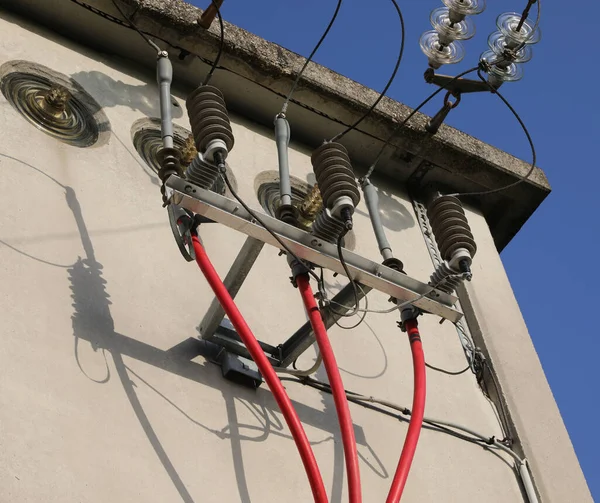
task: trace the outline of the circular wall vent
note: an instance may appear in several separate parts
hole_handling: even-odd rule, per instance
[[[266,213],[276,218],[278,208],[280,204],[279,189],[279,175],[278,171],[266,171],[261,173],[256,177],[255,184],[255,189],[259,202]],[[297,208],[301,206],[306,197],[312,191],[312,186],[300,179],[290,175],[292,194],[292,205]],[[350,250],[354,250],[356,242],[354,233],[351,230],[344,238],[344,247]],[[298,227],[308,232],[312,229],[312,220],[303,218],[300,211],[301,218],[299,218]]]
[[[109,123],[100,106],[80,85],[68,77],[37,64],[23,61],[8,62],[0,67],[0,90],[8,102],[25,118],[38,129],[55,138],[69,145],[82,148],[91,146],[97,143],[103,134],[110,131]]]
[[[140,156],[153,172],[157,175],[160,168],[160,163],[158,159],[158,153],[162,146],[161,120],[157,118],[145,118],[137,121],[133,124],[131,132],[132,136],[132,141],[136,150]],[[191,162],[196,154],[196,150],[193,144],[193,137],[190,131],[174,123],[173,128],[173,139],[174,147],[182,153],[182,163],[185,169]],[[231,196],[220,176],[218,177],[214,187],[212,189],[215,193]],[[237,181],[229,166],[227,166],[227,175],[235,191],[237,191]]]

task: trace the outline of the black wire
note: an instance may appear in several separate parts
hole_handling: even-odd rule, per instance
[[[128,29],[134,30],[136,29],[115,17],[85,3],[79,0],[68,0],[77,5],[94,14],[99,16],[112,23]],[[285,95],[275,90],[260,82],[253,80],[246,75],[242,74],[224,66],[218,66],[217,69],[226,71],[264,89],[272,94],[285,99]],[[329,115],[310,106],[306,105],[299,101],[292,99],[290,101],[299,107],[342,126],[346,127],[349,125],[335,117]],[[176,45],[165,39],[147,32],[143,32],[166,44],[171,48],[181,52],[183,54],[191,54],[198,58],[198,60],[208,65],[212,65],[214,62],[197,54],[194,54],[180,46]],[[361,133],[375,140],[384,141],[367,131],[356,129]],[[384,143],[391,145],[388,141]]]
[[[479,70],[479,66],[478,66],[460,73],[444,85],[440,87],[430,95],[413,110],[394,130],[389,136],[387,140],[384,143],[375,160],[369,168],[364,178],[368,178],[371,176],[382,157],[387,147],[392,146],[391,141],[396,134],[407,124],[410,119],[426,105],[430,101],[454,82],[468,74]]]
[[[364,311],[362,315],[357,323],[353,325],[348,327],[340,324],[338,318],[333,322],[340,328],[346,330],[352,330],[356,328],[362,324],[366,318],[368,311],[369,301],[368,303],[368,298],[361,286],[358,283],[357,285],[363,292],[363,297],[365,300],[365,304]]]
[[[218,52],[216,57],[208,74],[207,75],[205,80],[202,85],[208,85],[214,73],[220,62],[224,48],[225,36],[224,31],[224,24],[220,10],[218,5],[215,0],[212,0],[212,5],[216,8],[220,27],[220,43]]]
[[[221,172],[220,174],[226,185],[233,196],[251,216],[255,220],[266,230],[267,230],[286,252],[290,254],[294,259],[305,266],[310,274],[316,279],[319,285],[321,284],[319,276],[311,270],[311,266],[297,256],[264,222],[241,198],[234,189],[226,173]]]
[[[385,87],[377,99],[362,117],[361,117],[344,131],[333,137],[330,141],[333,142],[339,140],[353,130],[367,118],[373,111],[385,96],[395,79],[401,63],[403,56],[405,44],[405,25],[402,12],[396,0],[391,0],[398,13],[401,26],[401,40],[399,54],[392,74]]]
[[[477,75],[484,83],[486,83],[492,93],[497,95],[512,113],[519,123],[525,134],[529,143],[532,155],[532,159],[531,166],[527,173],[518,180],[500,188],[483,191],[451,194],[455,197],[470,196],[483,196],[501,192],[514,187],[528,180],[535,170],[537,161],[537,155],[534,143],[530,134],[525,124],[517,112],[503,95],[495,88],[482,76],[481,72],[478,68]]]
[[[375,404],[365,401],[367,398],[345,389],[348,401],[358,405],[366,409],[374,411],[403,422],[408,422],[412,411],[405,409],[400,413],[393,412]],[[489,446],[489,443],[482,439],[457,432],[446,426],[439,424],[432,420],[424,419],[423,423],[428,425],[429,428],[447,434],[465,441],[479,445],[484,447]],[[298,383],[307,386],[325,393],[332,394],[331,388],[329,384],[314,379],[309,377],[295,377],[279,376],[280,380]]]
[[[486,358],[483,362],[484,366],[487,367],[488,372],[492,379],[493,384],[496,392],[497,400],[500,406],[500,411],[502,418],[501,422],[503,427],[504,433],[510,441],[509,432],[509,426],[510,424],[508,414],[505,409],[503,399],[501,394],[500,389],[499,383],[495,374]]]
[[[351,314],[344,314],[343,317],[350,317],[354,316],[358,312],[359,306],[359,295],[357,286],[353,279],[343,256],[342,243],[344,236],[348,233],[345,231],[340,234],[337,240],[337,250],[339,259],[349,281],[352,286],[355,300],[355,304]],[[338,311],[334,311],[335,313],[339,315]]]
[[[470,366],[468,366],[464,369],[456,372],[448,371],[444,369],[425,363],[426,367],[430,369],[447,375],[454,376],[460,375],[466,372],[472,368]]]
[[[281,110],[281,114],[285,115],[291,98],[295,91],[300,80],[306,69],[308,65],[312,60],[322,44],[328,35],[336,20],[342,4],[342,0],[338,0],[337,6],[331,19],[325,31],[309,56],[306,60],[303,66],[297,76],[293,84],[292,88],[285,101],[283,105]]]
[[[137,27],[125,13],[117,3],[116,0],[112,0],[113,5],[119,12],[125,20],[129,23],[130,27],[139,33],[141,37],[145,40],[148,45],[154,49],[159,53],[161,52],[161,48],[148,37],[139,29]]]

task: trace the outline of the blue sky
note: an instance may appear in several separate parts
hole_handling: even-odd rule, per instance
[[[599,238],[600,163],[596,154],[600,137],[598,93],[595,87],[600,75],[596,69],[597,22],[600,18],[600,4],[592,0],[583,0],[575,3],[542,1],[542,42],[534,47],[534,59],[525,65],[525,77],[522,81],[506,85],[502,91],[519,112],[531,131],[538,151],[538,162],[549,178],[553,192],[503,253],[503,258],[537,350],[593,494],[600,501],[600,436],[596,434],[598,412],[598,372],[595,366],[600,347],[595,310],[600,308]],[[384,0],[346,0],[335,27],[314,60],[373,89],[382,89],[393,68],[399,45],[399,24],[391,2]],[[307,57],[327,24],[336,0],[225,0],[223,14],[226,20]],[[448,121],[451,125],[526,160],[530,160],[530,151],[522,131],[498,99],[489,94],[464,99],[459,109],[452,113]],[[405,59],[388,96],[414,107],[433,90],[422,80],[427,61],[418,46],[419,35],[430,28],[429,12],[443,3],[439,0],[399,1],[407,24]],[[526,0],[506,2],[490,2],[485,12],[475,18],[478,35],[466,44],[467,53],[463,64],[443,67],[443,73],[454,74],[475,65],[481,52],[487,48],[487,37],[494,29],[497,15],[506,11],[522,11]],[[210,0],[193,0],[204,9]],[[432,115],[439,105],[424,110]]]

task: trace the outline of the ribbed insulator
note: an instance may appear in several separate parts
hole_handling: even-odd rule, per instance
[[[228,151],[231,151],[234,145],[234,139],[223,95],[220,90],[212,86],[205,85],[199,87],[189,95],[186,101],[187,110],[196,146],[198,152],[204,153],[208,145],[215,140],[220,140],[225,143]]]
[[[435,199],[428,205],[427,214],[429,220],[439,248],[441,255],[444,260],[451,261],[455,252],[460,249],[466,249],[470,254],[472,259],[475,255],[477,248],[463,208],[460,200],[452,196],[442,196]]]
[[[339,198],[344,197],[350,197],[355,207],[360,200],[360,194],[350,160],[346,148],[342,145],[338,143],[323,143],[312,155],[311,159],[314,171],[324,204],[327,208],[332,209]]]
[[[186,179],[192,183],[202,188],[209,190],[213,188],[219,175],[218,167],[205,161],[197,155],[187,169],[185,175]]]
[[[344,222],[331,214],[329,210],[324,208],[319,214],[312,225],[311,233],[318,238],[331,243],[336,243],[339,236],[343,234],[346,230]]]
[[[167,203],[165,181],[172,175],[183,177],[183,170],[180,163],[180,151],[174,148],[163,148],[157,152],[157,157],[161,167],[158,172],[158,176],[162,182],[161,189],[161,193],[163,198],[163,202],[166,206]]]
[[[434,287],[451,295],[454,293],[462,281],[461,277],[454,277],[461,273],[454,271],[448,266],[447,262],[444,262],[439,265],[431,276],[429,284]]]

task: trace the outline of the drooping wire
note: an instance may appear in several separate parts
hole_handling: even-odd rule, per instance
[[[343,239],[347,232],[342,232],[338,237],[337,242],[337,250],[339,259],[348,279],[349,279],[351,286],[352,286],[355,300],[355,304],[353,308],[348,308],[353,310],[350,314],[347,313],[342,316],[347,317],[351,317],[358,313],[359,305],[359,295],[357,286],[351,275],[348,267],[345,261],[343,253],[342,244]]]
[[[508,108],[517,120],[526,136],[531,150],[532,157],[531,166],[527,173],[514,182],[499,188],[482,191],[459,193],[452,194],[450,195],[456,197],[469,196],[483,196],[501,192],[514,187],[528,180],[535,170],[537,161],[537,155],[534,143],[530,134],[524,122],[518,113],[503,95],[488,82],[482,75],[481,70],[477,70],[477,75],[483,82],[487,84],[493,94],[496,94]]]
[[[358,312],[362,312],[362,316],[359,318],[358,322],[351,326],[345,326],[340,324],[338,318],[334,321],[337,326],[342,329],[347,330],[352,330],[357,328],[365,321],[366,317],[369,312],[369,302],[368,297],[365,293],[364,290],[360,284],[355,282],[358,288],[362,291],[364,300],[365,300],[365,305],[364,309],[359,309]]]
[[[453,278],[459,278],[464,279],[465,275],[463,274],[458,274],[454,275],[450,275],[433,285],[431,289],[413,299],[395,305],[389,309],[381,310],[367,309],[359,308],[355,310],[358,312],[363,312],[375,314],[389,314],[402,309],[426,297],[432,293],[445,282]],[[329,300],[330,304],[334,304],[348,310],[352,309],[351,307],[344,305],[333,300]],[[332,311],[339,316],[348,317],[353,315],[343,314],[335,310],[330,305],[329,307]]]
[[[447,421],[425,417],[423,422],[438,431],[451,435],[455,437],[481,446],[485,448],[495,448],[504,451],[520,463],[524,461],[511,449],[505,445],[505,441],[498,440],[493,436],[488,436],[478,433],[467,427]],[[385,400],[363,395],[346,389],[347,400],[365,408],[394,418],[401,421],[407,421],[411,413],[410,409]],[[322,382],[310,377],[289,377],[281,376],[280,380],[298,383],[326,393],[331,394],[331,389],[328,383]],[[399,412],[399,414],[394,413],[376,405],[380,405]]]
[[[305,62],[297,76],[289,93],[286,98],[281,110],[280,115],[285,116],[291,99],[296,89],[298,84],[308,65],[312,60],[319,49],[327,37],[336,20],[342,4],[342,0],[338,0],[337,6],[331,19],[326,29],[315,47]]]
[[[139,33],[139,34],[145,41],[148,45],[157,51],[158,54],[162,52],[161,48],[140,30],[131,20],[124,12],[121,8],[117,3],[116,0],[112,0],[112,3],[119,12],[124,19],[129,23],[130,27]]]
[[[212,0],[212,5],[216,8],[219,23],[220,31],[220,40],[218,52],[216,57],[209,72],[206,77],[202,85],[208,85],[215,71],[218,67],[223,53],[225,40],[225,35],[224,22],[221,14],[220,9],[216,1]]]
[[[382,92],[376,100],[366,112],[356,121],[352,125],[348,126],[345,130],[333,137],[330,141],[333,142],[337,141],[356,128],[371,114],[386,95],[388,91],[395,79],[403,58],[405,43],[405,26],[403,14],[396,0],[391,0],[394,6],[397,11],[401,27],[401,39],[399,52],[393,72]]]
[[[450,371],[425,363],[426,367],[437,372],[439,372],[447,375],[454,376],[460,375],[472,369],[470,365],[465,368],[465,369],[458,371]]]
[[[412,111],[392,132],[384,143],[376,158],[369,168],[367,172],[364,176],[364,178],[370,178],[376,168],[388,146],[391,146],[391,142],[394,137],[422,108],[440,93],[457,80],[465,76],[478,70],[480,66],[478,66],[460,73],[444,85],[440,87],[431,94]]]
[[[311,266],[297,256],[265,223],[242,199],[237,193],[230,181],[227,175],[224,171],[220,171],[220,175],[232,195],[256,222],[258,222],[279,244],[285,251],[299,263],[304,265],[307,269],[309,274],[316,279],[317,283],[321,286],[321,280],[317,274],[311,269]]]

